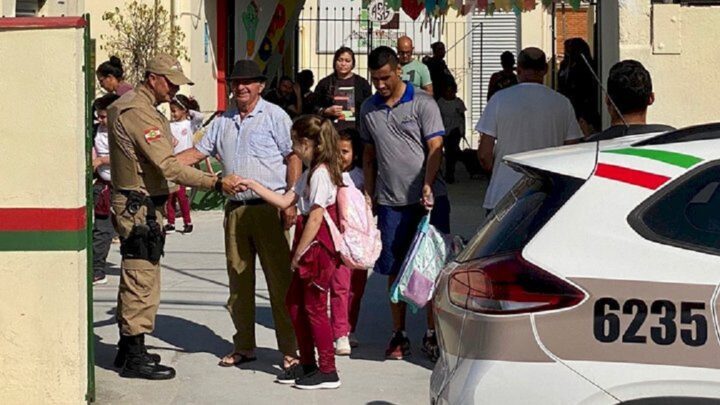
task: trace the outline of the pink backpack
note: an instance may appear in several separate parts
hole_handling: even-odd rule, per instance
[[[374,221],[371,209],[366,202],[364,194],[352,185],[344,187],[339,187],[337,194],[337,203],[339,223],[339,229],[325,210],[325,219],[329,227],[336,250],[340,255],[344,264],[351,269],[369,269],[373,267],[380,254],[382,247],[380,233]]]

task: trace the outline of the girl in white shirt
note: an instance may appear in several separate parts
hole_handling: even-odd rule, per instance
[[[291,131],[294,152],[308,168],[302,175],[293,188],[283,195],[268,189],[252,179],[243,179],[239,186],[249,188],[272,205],[284,209],[296,204],[299,211],[292,251],[292,268],[294,272],[286,301],[295,331],[300,353],[300,363],[285,370],[277,377],[277,383],[292,384],[301,389],[331,389],[340,387],[340,381],[335,365],[332,328],[327,312],[327,302],[331,281],[340,263],[340,258],[335,249],[328,225],[325,220],[326,212],[337,225],[337,211],[336,200],[338,187],[343,186],[342,167],[337,132],[329,119],[313,115],[307,115],[296,119]],[[318,363],[315,358],[315,347],[318,352]]]
[[[335,341],[335,354],[349,356],[353,347],[357,347],[358,343],[354,335],[359,315],[361,299],[364,293],[368,275],[367,270],[353,270],[341,263],[332,280],[330,295],[331,322]],[[359,157],[354,150],[360,150],[359,135],[355,129],[347,128],[340,131],[338,142],[343,163],[343,180],[345,185],[354,187],[364,192],[364,177],[362,169],[359,164]]]
[[[177,94],[170,103],[171,116],[172,120],[170,126],[173,137],[174,152],[176,155],[184,151],[193,147],[193,134],[191,118],[191,105],[197,108],[197,103],[183,95]],[[179,205],[184,224],[183,233],[190,233],[194,230],[190,214],[190,205],[185,186],[179,185],[178,191],[169,195],[166,207],[167,215],[167,223],[165,227],[166,234],[175,232],[175,220],[176,216],[175,207],[176,200]]]

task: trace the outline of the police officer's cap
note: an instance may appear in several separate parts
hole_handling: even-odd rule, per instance
[[[188,77],[184,75],[182,68],[178,60],[174,57],[165,53],[159,53],[150,60],[145,71],[165,76],[171,83],[179,86],[182,85],[192,85],[194,84]]]

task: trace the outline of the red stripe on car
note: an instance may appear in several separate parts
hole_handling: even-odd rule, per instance
[[[599,163],[595,172],[595,176],[601,177],[654,190],[666,183],[670,178],[666,176],[656,174],[614,165]]]

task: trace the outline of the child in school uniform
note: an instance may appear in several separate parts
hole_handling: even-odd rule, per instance
[[[172,134],[174,138],[174,152],[176,155],[185,150],[193,147],[193,134],[194,134],[190,112],[199,108],[196,102],[183,95],[177,94],[170,103],[171,116],[172,120],[170,125]],[[190,206],[185,187],[179,186],[178,191],[169,195],[166,207],[167,213],[167,223],[164,228],[166,233],[171,233],[175,232],[175,219],[176,217],[175,206],[176,200],[179,205],[184,224],[183,233],[191,233],[193,230],[193,226],[190,213]]]
[[[355,331],[359,315],[361,301],[367,280],[368,274],[367,270],[353,270],[341,264],[332,281],[330,296],[331,320],[335,341],[335,355],[350,356],[352,347],[357,347],[358,343],[355,337]],[[354,129],[348,128],[340,131],[338,142],[343,163],[343,178],[344,184],[353,186],[361,191],[364,191],[364,176],[359,160],[359,155],[353,152],[360,149],[358,132]]]
[[[291,131],[294,152],[308,168],[301,176],[294,188],[283,194],[276,193],[251,179],[242,179],[238,186],[250,189],[271,204],[281,209],[296,205],[299,211],[292,250],[292,262],[293,276],[286,300],[295,331],[300,353],[300,363],[285,370],[277,378],[277,383],[292,384],[299,389],[337,389],[341,384],[335,365],[332,328],[327,312],[327,301],[333,277],[341,261],[333,243],[326,216],[337,224],[338,218],[336,201],[338,187],[343,187],[342,172],[342,162],[338,145],[338,135],[330,119],[312,115],[306,115],[296,119]],[[318,353],[317,363],[315,356],[315,347]]]
[[[97,177],[93,185],[94,216],[93,227],[93,285],[106,284],[107,258],[115,232],[112,223],[110,212],[111,179],[110,164],[110,155],[108,139],[107,118],[107,110],[112,103],[121,97],[111,92],[93,101],[93,107],[98,123],[92,153],[92,165]]]

